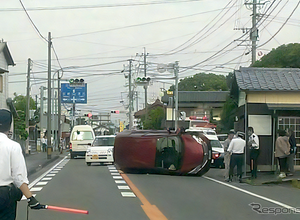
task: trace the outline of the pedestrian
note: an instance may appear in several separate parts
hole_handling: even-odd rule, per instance
[[[281,178],[285,178],[286,176],[287,171],[288,167],[287,166],[287,159],[290,153],[290,149],[289,138],[284,130],[279,130],[278,133],[279,137],[276,139],[275,146],[275,157],[278,159],[280,167],[280,173],[279,177]]]
[[[236,165],[237,167],[237,173],[239,180],[239,182],[242,182],[242,169],[244,158],[244,154],[246,143],[246,142],[244,139],[244,134],[238,131],[237,136],[238,134],[237,138],[232,139],[229,145],[228,152],[231,152],[230,166],[229,173],[229,177],[228,182],[231,182],[233,177],[233,171]]]
[[[289,171],[287,175],[289,176],[293,176],[294,170],[294,159],[297,149],[295,135],[293,128],[291,128],[288,130],[289,136],[290,152],[290,154],[287,159],[288,160],[287,164],[288,162],[288,171]]]
[[[27,171],[25,162],[20,144],[8,138],[9,131],[11,127],[12,120],[12,116],[10,111],[5,109],[0,109],[0,160],[1,164],[0,169],[0,220],[14,220],[16,217],[17,201],[20,201],[23,195],[28,199],[28,206],[32,209],[40,209],[46,207],[39,203],[29,190],[28,185]]]
[[[248,141],[248,145],[250,149],[250,163],[251,177],[253,178],[257,178],[257,163],[258,157],[260,153],[259,140],[258,136],[254,133],[254,131],[253,127],[248,127],[248,134],[249,138]]]
[[[223,144],[224,152],[224,162],[225,166],[224,175],[225,181],[228,181],[229,179],[229,175],[230,159],[231,155],[230,152],[228,152],[229,145],[234,136],[235,132],[232,130],[230,130],[228,134],[228,136],[226,140],[225,140]]]

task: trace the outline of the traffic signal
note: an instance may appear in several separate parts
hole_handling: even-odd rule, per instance
[[[111,113],[119,114],[120,113],[119,110],[111,110]]]
[[[84,114],[85,117],[91,118],[92,117],[92,113],[87,113],[89,114]]]
[[[84,86],[84,79],[80,78],[82,79],[75,78],[77,79],[70,79],[69,82],[70,86]]]
[[[144,77],[140,78],[142,77],[138,77],[137,79],[136,77],[135,83],[138,85],[148,85],[151,79],[150,77],[146,77],[148,78]]]

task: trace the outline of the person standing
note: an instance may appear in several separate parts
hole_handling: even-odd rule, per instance
[[[248,145],[250,149],[250,163],[251,177],[253,178],[257,178],[257,160],[260,153],[259,143],[259,139],[257,135],[254,132],[254,131],[253,127],[248,127],[248,135],[249,137],[248,141]]]
[[[295,136],[294,131],[291,127],[288,131],[289,135],[290,152],[290,154],[287,159],[288,167],[288,171],[289,171],[287,175],[289,176],[293,176],[294,170],[294,159],[297,149]]]
[[[12,121],[12,115],[10,111],[5,109],[0,109],[0,159],[1,163],[0,170],[0,220],[14,220],[16,217],[17,201],[20,201],[23,195],[28,199],[28,206],[32,209],[40,209],[46,207],[40,204],[32,194],[28,186],[27,171],[25,161],[20,144],[8,138],[8,136]]]
[[[279,177],[282,178],[286,177],[287,169],[288,169],[287,164],[287,159],[290,153],[290,148],[289,139],[285,131],[283,130],[279,130],[278,133],[279,137],[276,139],[275,146],[275,157],[278,159],[280,167],[280,173]]]
[[[225,181],[228,181],[229,177],[229,173],[230,159],[231,155],[230,152],[228,152],[229,145],[234,136],[234,131],[232,130],[230,130],[227,138],[224,142],[223,144],[224,152],[224,162],[225,166],[224,175]]]
[[[244,134],[242,133],[238,133],[238,137],[231,140],[231,141],[229,145],[228,152],[231,152],[230,166],[229,173],[229,177],[228,182],[231,182],[233,177],[233,171],[235,167],[236,165],[237,167],[237,174],[239,178],[239,182],[242,182],[242,169],[244,158],[244,154],[246,143],[246,141],[242,138],[244,138]]]

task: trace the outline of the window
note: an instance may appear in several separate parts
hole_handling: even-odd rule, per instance
[[[96,138],[92,146],[114,146],[115,137],[98,137],[100,138]]]
[[[74,141],[89,140],[93,140],[93,136],[91,131],[74,131],[73,133],[72,140]]]
[[[278,129],[285,130],[289,130],[287,129],[292,128],[294,129],[297,146],[297,153],[294,159],[295,163],[295,165],[300,165],[300,146],[299,148],[300,140],[300,117],[278,117]]]

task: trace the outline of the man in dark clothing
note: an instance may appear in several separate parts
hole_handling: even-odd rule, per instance
[[[259,139],[257,135],[254,132],[254,131],[253,127],[248,127],[248,133],[249,137],[248,141],[248,145],[250,149],[250,166],[251,174],[252,178],[257,178],[257,163],[258,157],[260,153],[259,143]]]

